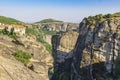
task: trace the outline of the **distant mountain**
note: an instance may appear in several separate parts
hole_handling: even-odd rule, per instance
[[[37,26],[37,28],[41,28],[46,29],[50,31],[58,31],[56,32],[71,30],[69,29],[77,30],[77,29],[79,25],[79,24],[67,22],[62,21],[49,18],[50,19],[45,19],[35,23],[33,24]]]
[[[45,19],[35,23],[49,23],[60,22],[64,22],[62,21],[57,20],[50,18],[49,19]]]
[[[0,16],[0,23],[9,24],[23,24],[23,22],[15,19],[3,16]]]

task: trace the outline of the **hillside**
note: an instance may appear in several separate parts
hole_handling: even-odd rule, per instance
[[[0,17],[0,23],[9,24],[21,24],[24,23],[20,21],[12,18],[1,16]]]
[[[49,19],[45,19],[38,22],[34,22],[37,23],[49,23],[60,22],[64,22],[62,21],[57,20],[50,18]]]

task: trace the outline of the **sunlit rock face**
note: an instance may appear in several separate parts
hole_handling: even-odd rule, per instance
[[[67,36],[62,38],[61,37],[57,35],[52,38],[53,51],[54,63],[54,70],[55,72],[53,76],[53,80],[55,79],[66,80],[91,80],[91,74],[90,69],[92,72],[92,78],[100,80],[106,80],[106,77],[108,77],[108,75],[112,73],[112,68],[115,69],[115,64],[114,64],[116,59],[120,60],[120,19],[115,17],[113,18],[103,18],[103,19],[99,21],[99,19],[93,19],[93,21],[91,24],[87,18],[83,19],[84,20],[80,23],[79,30],[79,34],[76,41],[74,42],[75,44],[74,48],[72,48],[69,50],[66,49],[67,43],[69,43],[69,45],[72,45],[71,39],[72,40],[76,39],[74,38],[68,38]],[[61,48],[62,41],[66,41],[65,46]],[[96,76],[100,75],[101,77],[99,78]],[[93,64],[92,68],[91,69],[91,64]],[[64,38],[68,40],[66,40],[62,39]]]
[[[53,59],[51,54],[47,51],[42,43],[38,42],[37,42],[35,37],[31,35],[25,35],[18,38],[17,39],[16,41],[9,37],[5,35],[0,34],[0,80],[49,80],[49,78],[48,74],[49,68],[52,68],[53,66]],[[18,50],[27,51],[28,53],[32,55],[32,57],[29,61],[29,63],[24,66],[20,61],[16,60],[14,56],[12,54]]]
[[[120,33],[119,35],[120,29],[119,30],[120,26],[120,20],[118,19],[107,19],[109,20],[105,20],[101,23],[96,22],[96,23],[90,26],[85,25],[87,26],[84,25],[88,23],[81,23],[82,25],[80,27],[80,35],[84,35],[85,33],[86,31],[87,33],[87,29],[89,29],[88,34],[86,37],[86,39],[85,43],[87,47],[85,49],[89,54],[91,50],[89,46],[90,46],[91,42],[93,46],[92,48],[94,51],[95,56],[103,61],[105,61],[106,64],[105,64],[108,69],[110,69],[110,65],[112,64],[111,60],[112,62],[113,53],[114,51],[114,55],[115,59],[117,58],[120,52],[119,49],[120,51]],[[94,29],[93,27],[94,25]]]

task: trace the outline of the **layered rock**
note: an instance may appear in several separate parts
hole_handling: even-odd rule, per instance
[[[120,18],[116,17],[112,17],[106,18],[103,17],[99,19],[95,17],[90,17],[93,19],[85,18],[80,24],[79,30],[79,34],[75,47],[74,46],[73,50],[67,51],[64,50],[66,49],[60,49],[61,44],[62,40],[61,37],[56,35],[57,36],[53,36],[52,40],[53,44],[53,48],[54,66],[55,72],[52,79],[66,80],[91,80],[95,79],[100,80],[106,80],[107,77],[115,75],[115,59],[120,60],[120,33]],[[65,40],[66,41],[66,45],[67,47],[67,43],[71,43],[72,42],[70,41],[75,39],[71,37],[72,38],[68,38],[68,40]],[[67,39],[67,37],[65,38]],[[64,42],[64,38],[63,40]]]
[[[0,79],[1,80],[49,80],[48,72],[50,67],[51,69],[53,61],[52,56],[48,53],[50,52],[47,52],[45,48],[41,43],[37,42],[35,37],[30,35],[20,36],[22,37],[17,38],[17,40],[14,40],[10,38],[9,37],[4,35],[0,35],[0,63],[1,67],[0,65],[0,70],[2,70],[2,73],[0,73],[1,74]],[[18,50],[26,51],[33,56],[31,57],[33,58],[31,58],[29,63],[25,66],[20,62],[17,61],[12,55],[13,53],[17,51]],[[6,71],[7,69],[7,73]],[[5,76],[6,74],[6,78]],[[11,76],[11,79],[10,78]]]

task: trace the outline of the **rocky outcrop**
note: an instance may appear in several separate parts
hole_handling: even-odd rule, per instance
[[[86,37],[86,43],[85,41],[86,47],[84,51],[88,51],[86,52],[91,53],[91,50],[93,50],[96,57],[100,59],[105,62],[105,65],[109,72],[111,72],[112,64],[113,62],[114,64],[113,59],[113,58],[116,59],[118,57],[120,48],[120,41],[119,43],[120,37],[119,33],[120,31],[119,27],[120,23],[120,20],[115,18],[111,18],[107,19],[103,21],[100,23],[99,24],[96,20],[96,23],[92,25],[88,26],[90,25],[87,25],[87,21],[84,22],[86,23],[81,22],[80,31],[80,35],[85,35],[85,31],[86,33],[88,28],[89,29],[88,34]]]
[[[43,77],[38,75],[38,74],[25,67],[24,65],[15,60],[10,59],[0,56],[0,80],[43,80]]]
[[[70,30],[75,30],[76,32],[77,28],[78,30],[79,24],[72,23],[62,22],[53,22],[51,23],[37,23],[33,24],[37,26],[36,27],[40,29],[41,28],[46,29],[50,31],[53,31],[62,32],[60,31],[64,32]]]
[[[44,46],[39,42],[37,42],[35,37],[31,35],[20,36],[20,37],[16,39],[18,40],[14,40],[10,38],[9,37],[4,35],[0,35],[0,75],[1,73],[0,78],[0,80],[49,80],[49,78],[48,74],[49,68],[50,68],[54,67],[52,65],[53,61],[52,56],[48,53],[50,52],[47,52]],[[25,66],[20,62],[18,61],[12,56],[13,52],[17,51],[18,50],[27,51],[28,53],[32,55],[32,57],[27,65]]]
[[[52,40],[53,48],[54,66],[54,74],[52,78],[52,80],[58,80],[56,79],[63,80],[91,80],[95,79],[100,80],[105,80],[109,77],[111,76],[115,76],[115,67],[116,69],[115,61],[118,60],[119,60],[120,50],[120,18],[112,17],[107,18],[105,17],[100,18],[99,20],[97,16],[95,17],[85,18],[80,24],[79,31],[79,35],[75,46],[73,49],[73,50],[67,52],[58,48],[61,46],[61,37],[56,35],[57,36],[53,36]],[[67,42],[66,40],[66,44],[70,42],[72,40],[74,40],[75,39],[71,37],[71,39],[68,38]],[[67,37],[66,38],[67,40]]]

